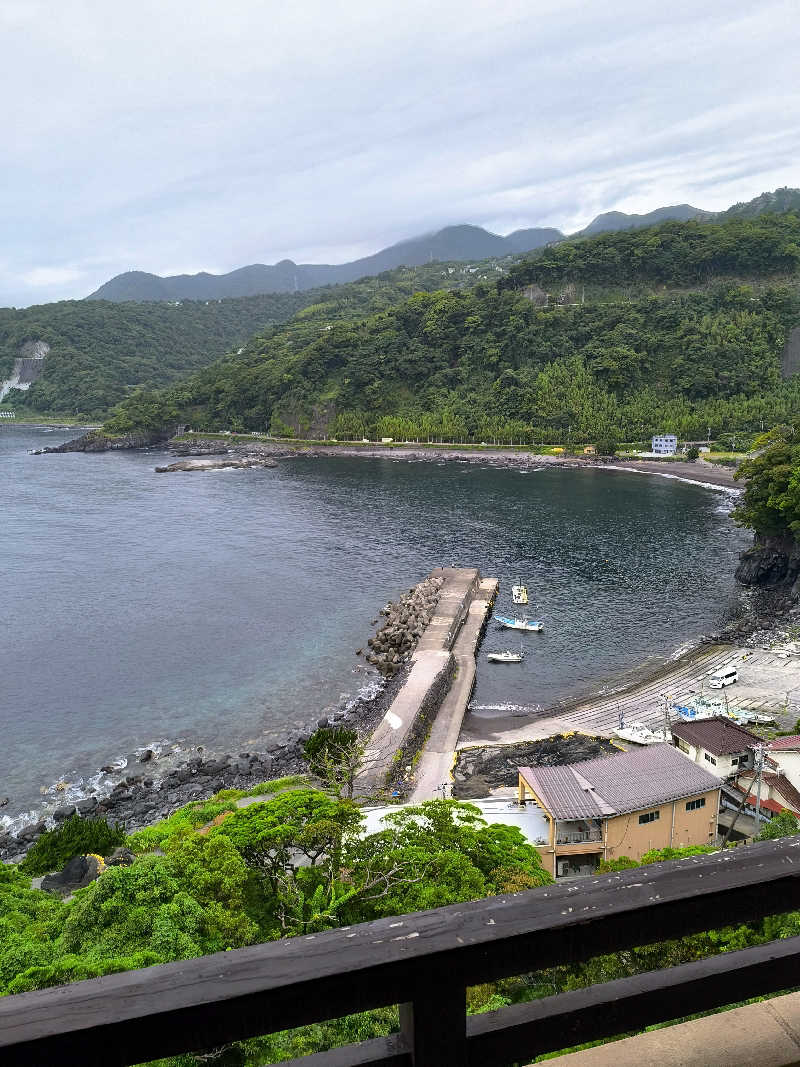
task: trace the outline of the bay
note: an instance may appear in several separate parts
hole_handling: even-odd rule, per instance
[[[229,752],[262,746],[312,723],[323,708],[365,684],[353,651],[365,644],[378,609],[440,564],[474,566],[502,581],[498,610],[511,609],[510,584],[519,575],[531,590],[531,612],[544,618],[545,631],[523,637],[528,656],[519,667],[493,667],[481,656],[473,705],[491,715],[497,709],[545,706],[675,650],[714,628],[738,609],[733,569],[747,538],[727,517],[734,495],[668,479],[605,471],[552,469],[528,472],[451,463],[421,463],[329,457],[284,459],[277,469],[156,475],[160,454],[135,452],[34,456],[28,450],[69,439],[75,431],[0,427],[0,559],[2,563],[2,634],[0,638],[0,794],[11,797],[3,819],[33,808],[58,779],[85,784],[102,764],[154,743]],[[483,647],[507,647],[510,639],[490,625]]]

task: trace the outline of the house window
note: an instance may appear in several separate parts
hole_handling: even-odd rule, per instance
[[[660,814],[658,810],[639,815],[639,821],[638,819],[640,825],[649,823],[658,820]]]
[[[704,759],[716,767],[717,762],[715,758],[708,753],[706,751],[704,754]]]
[[[690,752],[690,748],[687,742],[682,739],[678,738],[677,741],[677,745],[681,751],[687,754],[691,753]]]
[[[738,766],[740,758],[741,757],[735,756],[731,758],[731,765],[734,766]]]
[[[706,801],[705,796],[701,798],[689,801],[686,804],[686,812],[696,810],[705,806]]]

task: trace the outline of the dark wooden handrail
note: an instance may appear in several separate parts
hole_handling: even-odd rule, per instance
[[[469,986],[764,916],[800,908],[800,836],[555,886],[402,916],[0,999],[0,1063],[7,1067],[79,1062],[87,1067],[120,1067],[393,1004],[401,1004],[401,1034],[299,1060],[309,1067],[364,1064],[499,1065],[592,1038],[605,1037],[741,999],[744,979],[748,996],[785,989],[797,982],[800,937],[476,1016],[466,1019],[465,990]]]

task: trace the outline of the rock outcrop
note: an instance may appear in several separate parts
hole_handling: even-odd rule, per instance
[[[504,745],[467,748],[459,750],[453,773],[454,779],[452,790],[453,798],[464,799],[486,797],[493,788],[517,786],[519,766],[562,766],[602,756],[618,754],[619,750],[609,739],[580,734],[558,735],[541,740]]]
[[[765,536],[756,534],[753,546],[742,554],[735,573],[736,578],[742,585],[774,589],[781,587],[795,598],[800,594],[800,584],[798,580],[800,573],[800,545],[790,536]]]
[[[58,446],[43,448],[40,453],[95,452],[103,452],[111,450],[120,450],[145,448],[164,443],[168,440],[171,434],[172,430],[155,431],[147,433],[129,434],[113,437],[106,436],[99,430],[91,430],[80,437],[64,443]]]
[[[155,467],[155,472],[160,473],[207,471],[226,469],[273,468],[277,466],[275,460],[265,457],[235,458],[231,457],[216,459],[189,459],[177,461],[168,465]]]
[[[105,863],[100,857],[92,855],[76,856],[68,862],[62,871],[47,875],[43,879],[40,887],[44,890],[62,895],[68,895],[83,887],[87,886],[99,876],[105,867]]]

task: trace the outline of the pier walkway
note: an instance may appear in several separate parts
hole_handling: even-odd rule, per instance
[[[440,729],[437,725],[444,715],[452,717],[454,725],[447,732],[448,743],[452,733],[451,760],[464,714],[471,694],[475,668],[475,646],[497,589],[497,581],[482,579],[477,568],[436,568],[429,577],[444,579],[435,611],[412,655],[410,675],[371,737],[366,755],[367,768],[361,781],[368,791],[381,790],[394,763],[405,758],[412,759],[433,722],[438,738]]]
[[[483,579],[473,595],[466,618],[454,643],[455,677],[431,727],[430,735],[420,755],[415,775],[415,786],[410,798],[412,804],[444,794],[442,786],[450,784],[450,774],[465,712],[473,690],[476,670],[476,650],[487,617],[497,593],[498,583],[496,579]]]

